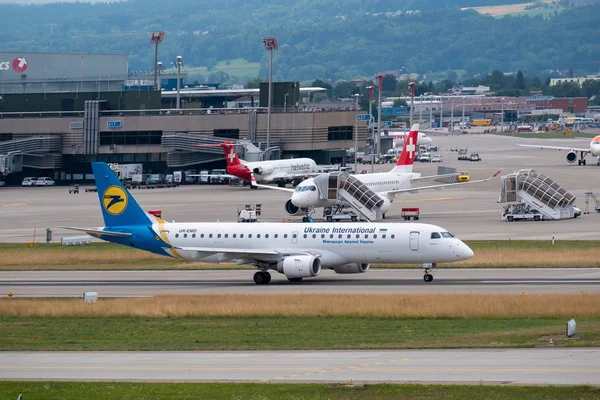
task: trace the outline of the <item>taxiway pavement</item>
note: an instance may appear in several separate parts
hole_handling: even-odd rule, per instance
[[[403,222],[400,216],[402,207],[420,207],[421,213],[420,222],[438,224],[463,239],[551,239],[553,232],[557,239],[600,239],[600,231],[597,227],[600,220],[600,214],[593,213],[569,220],[532,222],[501,222],[502,204],[497,203],[500,192],[500,176],[488,182],[456,188],[402,195],[397,197],[385,221],[390,223]],[[578,206],[584,209],[585,193],[591,189],[600,194],[600,169],[593,157],[588,157],[588,165],[580,166],[566,163],[566,151],[560,151],[518,147],[517,143],[541,143],[552,145],[584,147],[589,145],[590,139],[523,139],[490,135],[434,136],[434,144],[440,146],[439,154],[444,158],[443,164],[417,163],[413,169],[425,175],[436,175],[438,165],[469,170],[472,179],[484,179],[499,170],[506,174],[525,168],[532,168],[548,176],[576,196]],[[75,233],[57,228],[61,226],[97,227],[103,224],[97,193],[68,194],[68,187],[7,187],[0,190],[0,242],[27,242],[32,240],[35,229],[38,241],[48,227],[53,229],[55,242],[63,235],[74,235]],[[133,190],[132,194],[145,210],[162,210],[164,218],[169,221],[236,221],[238,206],[246,204],[262,204],[262,212],[259,221],[286,222],[288,217],[284,210],[284,203],[290,196],[286,193],[267,189],[251,190],[247,187],[203,185],[189,185],[173,189]],[[468,147],[468,152],[477,151],[483,159],[479,162],[458,161],[456,152],[449,150],[455,147]],[[387,171],[393,168],[391,164],[375,165],[374,171]],[[359,169],[371,170],[371,165],[360,165]],[[299,221],[301,217],[291,217],[292,222]],[[321,217],[318,210],[314,217]]]
[[[81,297],[84,291],[96,291],[100,297],[139,297],[163,294],[204,294],[227,293],[258,294],[289,293],[370,293],[374,294],[447,293],[513,294],[530,293],[600,293],[600,269],[578,268],[553,268],[549,269],[437,269],[433,271],[434,281],[426,284],[422,279],[423,273],[416,269],[397,270],[375,269],[363,274],[339,275],[331,271],[323,271],[320,276],[300,282],[289,282],[282,274],[272,273],[273,279],[269,285],[257,285],[251,280],[255,270],[138,271],[48,271],[0,272],[0,295],[5,296],[10,289],[17,297]]]
[[[337,351],[255,351],[185,352],[0,352],[0,380],[69,380],[92,381],[180,381],[315,382],[386,382],[401,383],[414,382],[463,383],[579,385],[583,384],[600,385],[600,348],[545,348],[539,349],[429,350]]]

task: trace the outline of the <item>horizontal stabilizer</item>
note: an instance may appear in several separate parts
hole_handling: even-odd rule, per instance
[[[122,232],[115,232],[107,231],[99,229],[84,228],[70,227],[63,226],[59,228],[88,233],[87,234],[97,238],[102,235],[104,236],[123,237],[128,237],[132,236],[132,233]]]

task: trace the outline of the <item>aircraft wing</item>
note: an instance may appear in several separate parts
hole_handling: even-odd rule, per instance
[[[468,182],[463,182],[444,184],[424,186],[404,189],[393,190],[385,192],[377,192],[380,194],[391,196],[396,195],[402,193],[417,193],[424,190],[440,189],[448,187],[469,185],[470,184],[486,182],[499,175],[501,171],[498,171],[490,177],[485,179],[472,181]]]
[[[211,178],[209,177],[226,178],[239,178],[237,177],[232,175],[226,174],[185,174],[186,177],[206,177]]]
[[[315,253],[303,252],[283,253],[275,250],[259,249],[227,248],[199,247],[173,247],[177,250],[196,252],[201,257],[206,257],[217,254],[221,254],[220,261],[240,260],[277,260],[287,256],[300,255],[312,255],[318,257],[322,254]]]
[[[442,178],[453,177],[457,176],[457,173],[453,173],[449,174],[445,174],[428,176],[413,178],[409,181],[414,182],[424,180],[432,180]]]
[[[295,190],[291,188],[280,187],[276,186],[266,185],[262,184],[258,184],[254,181],[252,181],[251,184],[254,187],[258,187],[265,188],[269,189],[282,191],[290,193],[293,193]]]
[[[121,237],[128,237],[132,236],[132,233],[118,232],[105,231],[100,229],[84,228],[70,227],[62,226],[58,228],[84,232],[91,236],[98,238],[102,235],[106,236]]]
[[[518,144],[518,145],[522,147],[526,147],[544,149],[548,149],[565,150],[569,151],[571,150],[581,152],[589,152],[591,148],[580,148],[568,147],[554,146],[538,145]]]

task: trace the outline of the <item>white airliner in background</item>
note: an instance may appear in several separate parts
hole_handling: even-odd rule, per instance
[[[354,175],[354,177],[382,198],[384,202],[380,209],[384,216],[391,207],[391,203],[397,195],[408,192],[415,193],[424,190],[429,190],[485,182],[498,175],[500,170],[489,178],[462,183],[454,183],[438,184],[427,186],[413,187],[412,184],[419,181],[432,180],[456,175],[457,174],[428,176],[422,177],[420,173],[412,173],[416,148],[415,144],[418,132],[418,124],[414,124],[395,167],[388,172]],[[285,211],[290,215],[302,215],[314,208],[344,206],[344,201],[328,199],[326,194],[320,194],[315,183],[315,178],[308,178],[297,185],[295,189],[281,188],[265,185],[256,185],[258,186],[292,193],[291,198],[284,204]]]
[[[399,147],[403,147],[406,139],[410,132],[396,131],[388,131],[389,135],[393,135],[393,147],[395,148]],[[418,138],[416,144],[419,145],[426,145],[432,143],[432,139],[423,133],[419,131]],[[411,129],[411,132],[414,128],[414,125]],[[419,125],[417,123],[417,131]]]
[[[227,175],[207,175],[205,176],[238,178],[250,182],[253,174],[256,182],[267,183],[274,182],[284,186],[286,182],[300,181],[308,176],[318,173],[318,168],[314,160],[307,158],[289,159],[273,160],[254,162],[249,162],[239,159],[238,155],[235,149],[236,144],[229,142],[225,142],[218,144],[200,144],[195,146],[200,147],[222,147],[225,155],[227,165],[226,169]],[[191,174],[190,177],[199,176],[204,176]],[[250,188],[256,188],[254,185]]]
[[[422,263],[425,270],[424,280],[429,283],[433,278],[429,271],[438,263],[466,260],[473,256],[473,251],[465,244],[442,228],[434,225],[414,223],[389,223],[383,224],[361,223],[326,224],[262,223],[171,223],[145,212],[137,203],[105,163],[96,162],[92,165],[105,225],[99,228],[65,228],[83,232],[103,240],[185,260],[214,263],[231,262],[254,265],[260,270],[253,275],[256,284],[268,284],[271,279],[270,270],[282,273],[291,281],[318,276],[323,268],[330,269],[338,273],[363,273],[368,271],[370,263]]]
[[[589,148],[583,148],[569,147],[557,146],[535,145],[523,144],[519,144],[519,146],[524,147],[547,149],[567,150],[568,152],[566,156],[567,162],[572,163],[578,160],[578,165],[586,165],[585,157],[589,154],[593,156],[598,157],[597,163],[600,167],[600,136],[595,136],[590,143]],[[579,160],[577,154],[577,153],[579,153]]]

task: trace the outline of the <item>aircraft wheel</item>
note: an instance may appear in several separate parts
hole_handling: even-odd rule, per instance
[[[332,222],[333,220],[331,216],[327,216],[326,218],[327,222]]]
[[[302,281],[303,278],[301,277],[294,278],[288,277],[288,281],[293,282],[298,282]]]
[[[307,217],[305,216],[303,217],[302,218],[302,222],[307,222]]]
[[[424,277],[424,281],[429,283],[433,281],[433,276],[430,274],[425,274]]]
[[[586,159],[582,160],[582,165],[585,166],[586,164],[586,160],[584,160]]]
[[[262,271],[259,271],[254,274],[254,282],[257,284],[266,284],[270,282],[270,274],[267,273]]]

